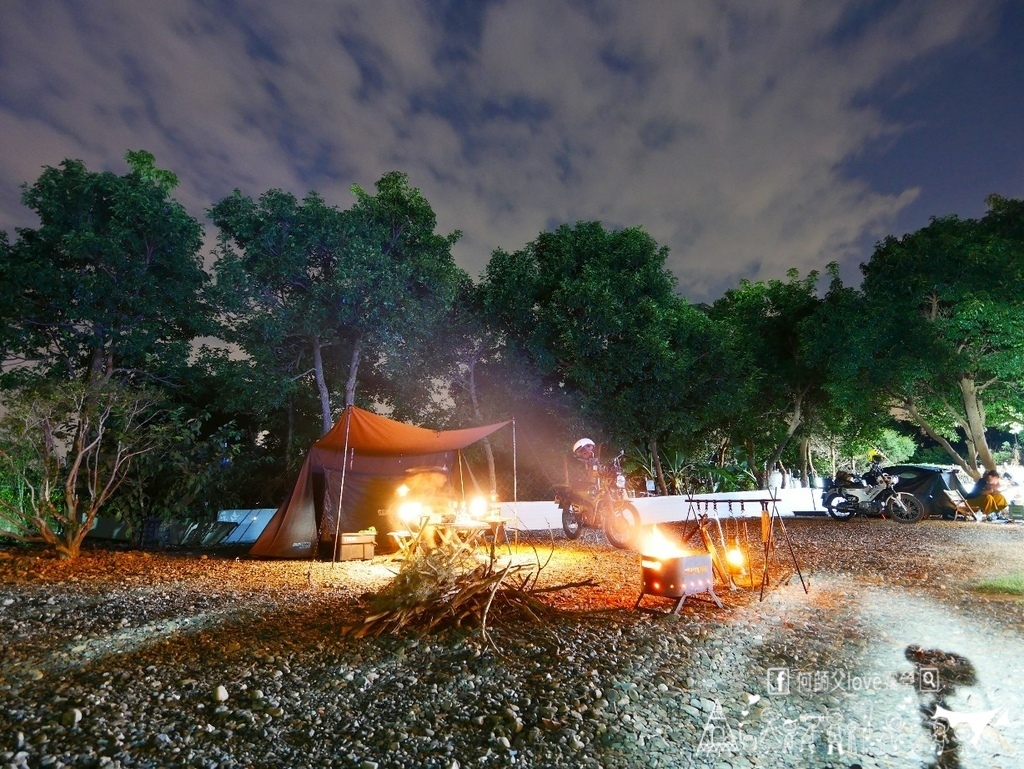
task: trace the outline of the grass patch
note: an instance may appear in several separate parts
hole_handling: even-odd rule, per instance
[[[1024,572],[1023,572],[978,582],[974,588],[981,592],[992,593],[997,593],[1017,595],[1024,595]]]

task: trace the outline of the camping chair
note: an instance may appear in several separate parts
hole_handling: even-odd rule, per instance
[[[975,521],[982,521],[984,518],[983,514],[966,500],[960,492],[952,489],[945,489],[944,492],[950,500],[955,505],[955,512],[954,521],[958,518],[962,518]]]

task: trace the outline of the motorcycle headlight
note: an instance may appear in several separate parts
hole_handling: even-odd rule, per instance
[[[621,489],[625,488],[626,484],[626,477],[622,474],[617,474],[615,479],[615,483],[617,487]]]

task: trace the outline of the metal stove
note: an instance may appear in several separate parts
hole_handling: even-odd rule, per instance
[[[677,599],[671,613],[676,615],[688,596],[707,593],[719,608],[725,608],[714,591],[714,577],[711,554],[696,554],[667,557],[641,555],[642,575],[642,590],[633,609],[638,609],[643,598],[648,595],[666,598]]]

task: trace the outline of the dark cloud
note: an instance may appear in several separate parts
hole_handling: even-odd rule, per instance
[[[1004,69],[1019,73],[1021,56],[1005,27],[1021,17],[1008,2],[947,0],[683,3],[657,0],[642,3],[454,0],[450,2],[210,2],[6,0],[0,13],[0,227],[33,223],[19,201],[19,185],[67,157],[82,158],[91,168],[124,171],[124,151],[145,148],[182,179],[176,195],[196,216],[236,186],[252,196],[276,186],[301,195],[315,188],[336,205],[349,206],[353,182],[367,188],[389,170],[404,170],[437,210],[441,230],[465,232],[455,254],[470,274],[479,275],[494,248],[514,250],[558,223],[600,219],[610,226],[641,225],[671,250],[670,262],[683,292],[695,299],[713,298],[741,278],[777,278],[793,266],[805,272],[839,259],[852,276],[873,242],[932,201],[964,204],[954,178],[937,178],[933,157],[954,139],[971,152],[1021,155],[1020,108],[996,82],[981,97],[964,76],[975,67],[991,68],[985,46],[1006,45]],[[985,142],[971,125],[952,124],[962,98],[940,113],[928,106],[941,98],[944,81],[973,94],[975,110],[988,108],[1001,121]],[[976,168],[977,188],[990,179],[995,192],[1020,196],[1002,158],[989,155],[945,166]]]

